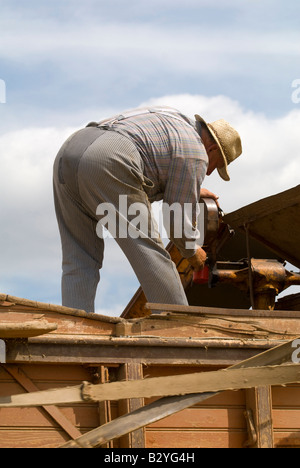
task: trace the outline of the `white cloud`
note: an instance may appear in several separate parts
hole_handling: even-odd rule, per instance
[[[28,298],[48,301],[48,297],[59,296],[60,272],[60,244],[53,205],[52,194],[52,169],[54,158],[63,141],[73,132],[75,128],[41,128],[35,127],[7,133],[0,137],[0,158],[1,176],[0,195],[1,203],[0,210],[1,222],[0,237],[1,253],[0,276],[0,292],[18,295],[22,282],[30,284],[32,289],[28,290]],[[225,212],[229,212],[267,196],[283,191],[299,184],[300,162],[299,154],[300,140],[299,128],[300,124],[300,110],[296,109],[278,119],[268,119],[263,115],[245,110],[238,103],[224,96],[209,97],[185,94],[165,96],[144,102],[140,105],[168,105],[176,107],[189,116],[199,113],[208,121],[224,118],[237,128],[242,138],[244,151],[242,156],[230,166],[231,182],[223,182],[216,173],[205,180],[204,186],[220,195],[220,203]],[[112,315],[119,315],[137,289],[137,282],[128,261],[120,250],[112,244],[107,244],[102,280],[97,298],[96,309]],[[50,285],[42,292],[33,286],[41,283]]]
[[[61,130],[52,128],[28,128],[23,130],[6,133],[0,137],[0,159],[1,173],[0,198],[2,202],[0,208],[1,224],[0,235],[3,264],[2,278],[8,278],[15,275],[23,275],[27,277],[43,274],[47,277],[47,270],[53,263],[53,252],[58,253],[54,247],[53,240],[57,235],[52,197],[52,170],[54,158],[60,146],[71,130],[70,128]]]

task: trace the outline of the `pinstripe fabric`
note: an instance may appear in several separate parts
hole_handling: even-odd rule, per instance
[[[168,203],[178,202],[182,204],[188,202],[197,202],[200,197],[201,184],[205,176],[208,162],[206,151],[194,126],[190,120],[178,112],[174,114],[186,120],[180,121],[169,116],[153,112],[149,114],[140,115],[115,122],[111,128],[116,131],[129,137],[135,144],[144,162],[144,175],[152,181],[152,187],[146,190],[150,201],[163,199]]]
[[[207,171],[208,159],[204,146],[193,122],[178,111],[171,108],[167,115],[154,111],[148,114],[142,114],[123,119],[117,120],[109,127],[115,131],[128,137],[133,141],[139,152],[144,164],[144,176],[148,183],[144,188],[151,202],[162,199],[169,206],[178,204],[183,207],[185,203],[193,206],[191,216],[182,216],[181,231],[181,237],[175,236],[176,227],[170,218],[168,233],[169,237],[175,244],[184,257],[191,257],[195,252],[195,247],[199,233],[196,228],[199,211],[200,190]],[[173,113],[176,118],[171,117]],[[184,234],[188,232],[188,237]]]
[[[62,302],[65,306],[83,309],[89,312],[94,312],[94,302],[97,286],[100,278],[99,271],[102,266],[104,247],[104,240],[95,234],[99,219],[96,215],[98,204],[106,202],[115,206],[117,223],[120,225],[119,194],[128,195],[128,206],[139,201],[145,208],[142,214],[149,228],[148,232],[136,238],[129,237],[123,238],[118,236],[116,240],[131,264],[140,282],[148,301],[153,302],[187,304],[186,297],[176,268],[163,246],[152,215],[150,202],[145,191],[149,185],[154,185],[144,176],[145,165],[136,146],[128,137],[113,131],[99,131],[99,138],[90,142],[84,152],[75,153],[72,138],[63,146],[55,161],[54,168],[54,198],[63,251]],[[84,138],[88,129],[82,129],[80,138]],[[64,163],[65,158],[72,162],[67,167]],[[69,157],[72,148],[73,159]],[[73,138],[79,137],[77,132]]]

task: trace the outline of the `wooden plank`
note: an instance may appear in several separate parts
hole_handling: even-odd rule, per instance
[[[42,407],[29,408],[1,408],[0,415],[0,433],[6,430],[11,430],[19,428],[20,431],[30,431],[39,428],[42,430],[51,429],[59,431],[63,430],[58,422],[55,421],[51,416],[46,414]],[[96,405],[84,404],[58,408],[61,412],[70,422],[75,427],[81,428],[80,429],[79,433],[88,431],[99,426],[99,419]],[[69,434],[66,440],[69,440]]]
[[[141,364],[133,362],[131,363],[127,363],[120,366],[118,373],[118,378],[120,381],[124,380],[128,381],[133,380],[135,381],[143,379],[143,369]],[[145,441],[144,430],[145,429],[141,428],[137,430],[125,435],[120,441],[120,448],[145,448]],[[130,413],[144,406],[144,398],[130,398],[123,400],[119,401],[118,407],[120,416],[126,414]]]
[[[64,416],[58,408],[52,406],[50,407],[46,405],[42,405],[44,410],[50,415],[69,436],[75,439],[82,435],[80,431]],[[5,368],[15,379],[17,382],[29,392],[37,392],[38,388],[34,384],[19,367],[11,366],[6,365]]]
[[[296,204],[300,203],[300,185],[282,192],[265,198],[250,204],[231,213],[225,215],[224,221],[232,226],[233,223],[242,226],[246,223],[250,223],[256,220],[285,209]],[[269,229],[273,229],[271,225]]]
[[[44,390],[52,388],[56,385],[58,387],[63,386],[80,384],[82,381],[89,380],[91,375],[87,367],[80,366],[55,365],[55,366],[39,364],[32,365],[31,362],[27,364],[23,364],[22,368],[28,377],[33,381],[37,383],[40,390]],[[0,371],[1,373],[1,366]]]
[[[145,309],[150,311],[173,312],[184,314],[189,314],[203,316],[212,316],[239,317],[262,318],[292,318],[290,319],[300,318],[300,311],[278,310],[263,310],[233,309],[219,308],[196,306],[188,306],[172,304],[145,303]]]
[[[41,407],[35,408],[4,408],[0,410],[0,448],[19,448],[23,447],[28,448],[57,447],[58,445],[70,440],[70,435],[66,433],[56,421]],[[69,385],[74,385],[90,378],[91,376],[89,370],[81,366],[67,366],[23,365],[22,368],[28,377],[40,390]],[[89,431],[99,426],[99,418],[97,404],[93,403],[83,403],[80,405],[70,405],[58,408],[59,410],[70,422],[73,426],[77,427],[79,434]],[[24,393],[24,389],[1,365],[0,370],[0,394],[4,396],[9,394]]]
[[[273,421],[274,429],[279,430],[300,430],[300,408],[295,409],[291,409],[285,408],[287,409],[273,409]]]
[[[166,431],[173,430],[197,430],[195,429],[204,430],[239,429],[245,430],[246,426],[245,418],[243,412],[244,408],[216,408],[212,407],[206,408],[200,408],[194,406],[194,407],[186,409],[180,412],[152,424],[147,427],[147,431],[155,428]]]
[[[124,319],[117,317],[110,317],[99,314],[93,313],[87,313],[86,311],[77,309],[70,308],[63,306],[45,303],[40,302],[17,297],[4,294],[0,294],[0,310],[2,306],[4,309],[18,310],[21,312],[28,311],[44,313],[47,312],[56,312],[56,313],[68,316],[86,318],[90,320],[101,321],[111,323],[119,323]]]
[[[300,408],[299,410],[300,402],[300,386],[293,384],[284,388],[278,387],[272,387],[273,408],[272,412],[273,420],[274,433],[275,447],[284,448],[300,448]]]
[[[91,364],[100,363],[108,366],[135,361],[142,362],[146,365],[208,365],[212,364],[229,366],[246,359],[282,342],[282,340],[252,340],[246,341],[242,339],[205,339],[173,338],[165,339],[160,337],[116,338],[104,339],[100,337],[89,339],[89,337],[79,338],[74,337],[67,340],[50,335],[45,337],[31,338],[28,343],[16,342],[7,345],[7,363],[62,364]]]
[[[255,388],[246,390],[246,405],[248,409],[251,409],[253,417],[254,424],[256,431],[256,438],[255,443],[251,448],[274,448],[273,424],[272,421],[272,403],[271,388],[268,386],[260,386]]]
[[[246,430],[211,431],[206,429],[202,431],[189,430],[187,431],[182,430],[178,431],[158,431],[152,430],[146,432],[146,445],[148,449],[172,449],[215,448],[219,449],[236,448],[242,448],[244,442],[247,437]]]
[[[106,424],[111,421],[111,402],[107,400],[108,401],[98,402],[100,426]],[[98,370],[99,374],[99,379],[102,384],[108,382],[109,382],[109,372],[108,368],[104,366],[100,366]],[[112,448],[112,442],[110,441],[103,445],[101,448]]]
[[[56,335],[69,335],[73,336],[80,335],[110,335],[114,334],[115,323],[107,320],[101,320],[91,317],[78,315],[62,314],[58,312],[39,309],[23,308],[25,307],[15,305],[10,309],[4,308],[3,311],[0,305],[1,322],[14,323],[21,323],[25,321],[31,321],[35,323],[44,319],[49,323],[58,325],[55,334]]]
[[[202,410],[211,409],[213,408],[222,410],[223,409],[230,410],[231,408],[236,409],[245,409],[245,393],[243,389],[239,391],[224,391],[219,393],[207,400],[194,404],[193,407],[194,408]],[[147,405],[158,400],[153,398],[151,399],[145,399],[145,404]]]
[[[273,409],[285,409],[287,410],[296,408],[300,408],[300,385],[292,384],[285,387],[275,387],[277,386],[272,387],[272,391]]]
[[[81,386],[68,387],[64,389],[55,389],[31,393],[27,395],[16,395],[0,399],[0,407],[32,406],[51,405],[71,403],[79,403],[83,401],[93,401],[120,400],[130,398],[147,398],[157,396],[183,395],[196,393],[215,392],[245,388],[251,388],[260,385],[278,385],[296,382],[300,382],[300,366],[296,364],[283,365],[238,369],[228,369],[177,376],[161,377],[141,380],[118,382],[96,385],[85,383]]]
[[[26,338],[38,336],[49,333],[57,329],[57,323],[50,323],[45,320],[36,320],[34,321],[20,321],[16,323],[12,322],[6,322],[0,321],[0,338],[5,339]]]
[[[276,310],[282,310],[280,309],[287,310],[300,311],[300,293],[294,293],[296,294],[291,294],[287,296],[283,296],[283,297],[278,299],[275,306]]]
[[[63,430],[59,431],[55,429],[46,429],[41,431],[38,427],[36,430],[25,431],[20,431],[20,429],[14,429],[2,431],[0,429],[0,448],[14,448],[18,449],[25,448],[35,448],[39,449],[44,448],[53,448],[58,446],[62,444],[68,440],[68,436]]]
[[[260,385],[274,385],[300,382],[300,366],[296,365],[265,366],[256,368],[238,369],[228,369],[177,376],[160,377],[138,381],[117,382],[101,385],[89,385],[83,389],[84,395],[95,401],[101,401],[106,400],[109,394],[111,400],[117,400],[125,398],[147,398],[155,396],[164,396],[189,394],[197,392],[216,392],[227,390],[246,388],[251,388]]]
[[[300,332],[300,319],[283,318],[279,317],[275,318],[232,317],[221,316],[217,317],[211,316],[197,316],[189,314],[168,313],[164,314],[155,314],[146,319],[140,319],[126,325],[126,332],[121,335],[141,336],[148,335],[168,337],[191,337],[195,338],[217,337],[220,339],[228,337],[241,338],[247,337],[278,339],[290,339],[294,336],[298,336]]]
[[[288,431],[290,430],[284,431],[277,431],[275,430],[274,434],[274,438],[275,448],[300,448],[300,431]]]
[[[130,414],[117,419],[106,425],[96,429],[85,435],[78,440],[65,444],[60,448],[71,448],[96,447],[109,440],[114,439],[137,429],[148,425],[154,422],[176,413],[184,409],[216,396],[216,393],[194,394],[186,396],[164,398],[154,402],[141,409]],[[231,368],[246,368],[250,366],[273,365],[291,361],[292,354],[294,350],[292,340],[251,358],[241,362]]]
[[[232,213],[228,214],[224,217],[224,221],[235,229],[243,229],[246,224],[249,224],[248,230],[250,235],[272,250],[283,259],[288,261],[294,265],[300,267],[299,243],[300,227],[299,213],[300,193],[300,185],[292,189],[256,202]]]

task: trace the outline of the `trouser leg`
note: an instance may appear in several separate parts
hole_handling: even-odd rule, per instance
[[[148,302],[168,304],[177,304],[188,305],[185,293],[181,283],[179,275],[173,262],[170,258],[150,237],[136,240],[130,239],[117,239],[118,243],[127,257],[137,276],[144,292]]]
[[[164,248],[154,221],[150,203],[143,188],[144,181],[141,158],[137,150],[130,140],[114,132],[108,131],[94,142],[87,150],[81,159],[78,170],[79,190],[81,198],[92,213],[96,213],[99,206],[103,203],[107,203],[114,207],[116,215],[116,241],[125,254],[131,264],[149,302],[187,304],[187,299],[178,272],[168,252]],[[124,214],[120,208],[120,197],[126,198],[128,211]],[[139,215],[139,223],[136,230],[134,224],[136,217],[135,208],[141,208]],[[124,236],[124,230],[120,233],[120,226],[126,227],[128,236]],[[134,213],[129,214],[132,208]]]
[[[85,209],[69,190],[66,184],[61,184],[57,176],[59,168],[55,167],[54,174],[54,196],[57,219],[61,238],[62,248],[62,279],[61,283],[62,301],[62,305],[73,308],[86,310],[88,312],[94,312],[94,304],[97,287],[100,278],[99,271],[102,265],[104,246],[103,240],[96,236],[96,220],[87,213]],[[57,160],[55,166],[58,164],[59,160]]]

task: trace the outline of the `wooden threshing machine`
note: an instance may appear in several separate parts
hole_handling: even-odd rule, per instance
[[[179,271],[189,302],[187,307],[164,304],[147,304],[142,291],[138,290],[120,317],[108,317],[0,294],[0,354],[2,361],[0,368],[0,447],[131,448],[225,448],[300,447],[300,295],[297,291],[300,281],[300,274],[291,270],[300,268],[300,185],[290,190],[254,203],[235,212],[224,215],[212,200],[203,200],[206,217],[205,247],[209,253],[209,263],[202,277],[197,279],[186,260],[182,258],[174,245],[170,243],[168,250]],[[297,292],[282,295],[292,285]]]

